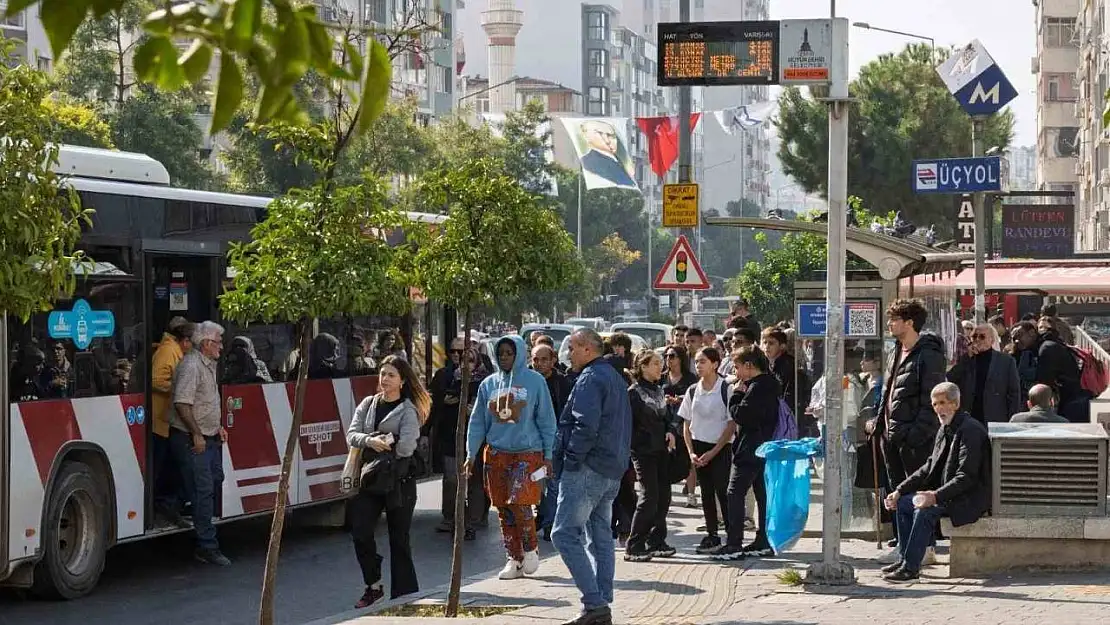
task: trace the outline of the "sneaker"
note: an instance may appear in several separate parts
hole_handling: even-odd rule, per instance
[[[678,552],[675,548],[666,543],[665,543],[653,548],[649,547],[649,551],[654,558],[668,558],[673,556]]]
[[[522,570],[525,575],[532,575],[537,571],[540,564],[540,559],[538,554],[538,550],[534,550],[525,553],[522,563]]]
[[[748,555],[742,547],[726,545],[711,555],[712,560],[727,561],[742,559]]]
[[[883,575],[883,579],[893,582],[909,582],[918,579],[920,576],[918,572],[909,571],[905,568],[901,568],[896,571]]]
[[[935,548],[931,546],[927,548],[923,557],[922,564],[924,566],[935,565],[937,563]]]
[[[899,561],[882,567],[880,571],[885,574],[892,573],[897,571],[903,567],[904,562],[900,560]]]
[[[745,556],[746,557],[760,558],[769,557],[775,557],[775,552],[767,543],[752,543],[742,548]]]
[[[898,546],[898,542],[897,538],[893,538],[886,542],[887,547],[892,548],[892,549],[897,547]]]
[[[453,520],[449,520],[445,519],[440,524],[436,526],[435,531],[438,533],[452,533],[454,530],[454,524]]]
[[[898,550],[894,549],[881,555],[875,559],[879,564],[891,564],[903,561],[902,557]]]
[[[199,562],[224,567],[231,565],[231,561],[217,549],[199,549],[195,551],[195,557]]]
[[[628,562],[648,562],[652,560],[653,555],[650,551],[644,550],[627,550],[624,556],[624,560]]]
[[[561,625],[612,625],[613,623],[611,610],[609,606],[605,606],[591,610],[582,612],[575,618],[565,622]]]
[[[705,555],[715,553],[721,546],[721,539],[717,536],[705,536],[695,550],[695,553]]]
[[[551,528],[544,528],[542,531],[542,539],[547,542],[551,542]]]
[[[752,519],[745,519],[744,527],[745,531],[751,531],[753,532],[757,530],[756,522]]]
[[[517,579],[523,577],[524,575],[522,562],[510,559],[499,573],[498,575],[498,579],[503,580],[508,580]]]
[[[696,493],[688,493],[686,496],[686,501],[685,508],[698,508],[697,496]]]
[[[373,586],[367,587],[364,593],[354,606],[355,609],[363,609],[384,598],[384,591],[383,587],[380,583]]]

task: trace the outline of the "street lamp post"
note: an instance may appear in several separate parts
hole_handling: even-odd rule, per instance
[[[897,30],[883,28],[874,26],[866,22],[854,22],[853,26],[857,28],[882,32],[928,41],[930,44],[931,55],[930,56],[931,62],[935,64],[935,38]]]

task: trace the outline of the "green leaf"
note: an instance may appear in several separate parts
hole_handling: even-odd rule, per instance
[[[364,133],[383,110],[388,99],[391,83],[391,75],[392,67],[386,48],[375,39],[371,39],[370,51],[360,105],[359,133]]]
[[[221,58],[221,66],[215,105],[213,115],[211,132],[214,134],[227,127],[237,111],[242,100],[243,90],[243,81],[240,70],[234,58],[228,53],[222,53]]]
[[[229,21],[227,30],[230,34],[229,42],[234,49],[241,52],[248,46],[262,21],[262,0],[235,0],[234,6],[228,17]]]
[[[202,40],[198,38],[193,40],[192,45],[179,60],[178,63],[181,67],[187,80],[192,83],[200,81],[206,74],[210,68],[213,52],[211,47]]]
[[[38,0],[8,0],[7,5],[7,9],[3,16],[9,17],[19,13],[37,1]]]
[[[89,8],[90,0],[43,0],[40,12],[40,18],[49,40],[54,58],[60,58],[79,26],[83,23],[87,16]]]
[[[257,120],[264,123],[273,119],[291,97],[291,88],[281,85],[269,84],[262,89],[256,113]]]
[[[310,45],[309,33],[304,20],[300,12],[293,12],[288,19],[284,32],[279,58],[284,62],[283,74],[292,81],[298,79],[307,71],[312,52]]]
[[[153,83],[167,91],[175,91],[181,88],[185,83],[185,73],[183,69],[178,63],[178,51],[172,40],[166,37],[151,37],[145,41],[136,49],[134,63],[137,76],[143,81]]]
[[[110,12],[116,10],[120,10],[123,6],[125,0],[91,0],[91,7],[93,11],[93,18],[98,19],[102,18]]]

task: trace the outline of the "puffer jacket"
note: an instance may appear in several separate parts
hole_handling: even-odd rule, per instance
[[[897,367],[887,376],[878,415],[885,438],[897,447],[930,448],[939,427],[938,419],[931,405],[931,391],[937,385],[945,381],[947,359],[942,338],[932,333],[923,333],[906,357],[899,362],[901,348],[896,348],[895,360],[888,370],[897,362]],[[889,408],[889,422],[886,421]]]
[[[660,385],[644,380],[640,380],[628,388],[628,392],[632,414],[632,435],[631,450],[634,455],[645,455],[660,454],[667,451],[666,436],[668,432],[674,433],[671,428],[666,398]]]

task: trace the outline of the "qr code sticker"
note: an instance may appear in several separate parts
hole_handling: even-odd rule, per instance
[[[878,322],[878,308],[873,306],[850,306],[847,311],[848,315],[848,321],[847,326],[848,332],[848,336],[874,336],[878,334],[877,326]]]

